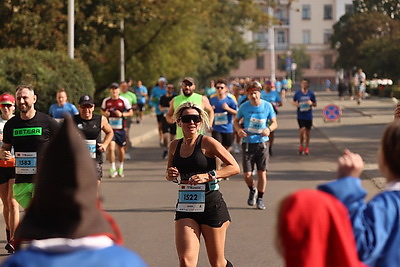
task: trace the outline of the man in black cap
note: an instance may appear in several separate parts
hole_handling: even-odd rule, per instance
[[[176,109],[182,104],[187,102],[191,102],[198,105],[204,109],[208,113],[209,117],[210,125],[212,125],[214,118],[214,111],[207,97],[199,94],[195,93],[195,89],[196,87],[194,79],[191,77],[184,77],[181,83],[182,94],[179,95],[173,98],[170,103],[170,107],[165,117],[169,123],[175,123],[173,116]],[[183,137],[182,129],[179,127],[177,127],[176,138],[178,139]]]
[[[47,148],[43,160],[40,164],[38,174],[35,178],[35,194],[29,207],[15,234],[16,247],[19,248],[22,242],[29,242],[28,248],[20,251],[8,258],[2,266],[6,267],[13,266],[49,267],[64,266],[130,266],[143,267],[147,264],[136,254],[121,246],[122,238],[115,222],[101,210],[101,206],[97,194],[97,175],[95,167],[85,144],[81,138],[77,138],[80,134],[71,117],[66,117],[62,126]]]
[[[78,104],[78,108],[79,114],[74,116],[74,120],[78,128],[83,132],[86,144],[89,149],[91,157],[96,161],[96,165],[98,177],[98,184],[100,184],[100,181],[103,175],[102,168],[103,159],[102,158],[102,153],[106,151],[108,146],[111,142],[114,135],[113,130],[108,122],[107,118],[101,115],[93,114],[95,105],[92,97],[88,95],[84,95],[80,97]],[[105,135],[103,141],[101,141],[101,131],[103,131]]]

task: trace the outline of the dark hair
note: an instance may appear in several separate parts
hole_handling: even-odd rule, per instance
[[[391,173],[397,177],[400,177],[400,156],[399,158],[400,152],[400,120],[395,120],[387,125],[382,137],[381,142],[381,151],[383,158],[389,169]]]
[[[215,80],[214,82],[215,86],[217,84],[223,84],[227,85],[227,81],[224,79],[217,79],[219,80]]]

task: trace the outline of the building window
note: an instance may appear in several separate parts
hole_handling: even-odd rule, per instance
[[[309,5],[303,5],[302,8],[302,19],[305,20],[310,20],[311,18],[311,6]]]
[[[353,14],[353,5],[351,4],[346,4],[345,7],[345,13],[348,14]]]
[[[301,62],[300,64],[301,68],[306,69],[310,69],[311,67],[311,60],[308,56],[308,58],[304,58]]]
[[[330,53],[329,55],[324,55],[324,68],[327,69],[333,68],[333,57]]]
[[[279,22],[280,25],[289,25],[289,19],[288,15],[289,13],[288,8],[282,5],[282,6],[279,7],[275,13],[275,16]]]
[[[254,37],[256,42],[259,48],[260,47],[267,47],[267,36],[266,32],[257,32]]]
[[[303,40],[303,44],[311,44],[311,31],[309,30],[303,30],[302,34]]]
[[[324,44],[330,44],[332,35],[332,31],[331,29],[328,29],[324,30],[324,37],[323,35],[324,40]]]
[[[324,5],[324,20],[331,20],[333,17],[333,9],[332,5],[328,4],[326,5]]]
[[[264,69],[264,57],[263,55],[259,55],[258,57],[257,55],[256,62],[256,69]]]
[[[278,30],[277,33],[277,42],[278,46],[280,43],[281,45],[286,43],[286,38],[285,31],[281,30]]]

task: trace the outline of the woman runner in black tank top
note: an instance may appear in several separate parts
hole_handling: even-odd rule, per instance
[[[200,135],[201,127],[209,126],[207,113],[195,104],[189,102],[181,105],[175,112],[175,119],[182,129],[184,138],[172,141],[170,145],[166,175],[166,180],[180,182],[179,188],[177,208],[175,219],[175,237],[180,266],[196,266],[197,262],[200,244],[200,235],[203,235],[207,249],[209,261],[212,266],[233,266],[225,257],[224,251],[226,231],[230,223],[230,218],[228,210],[219,190],[218,180],[239,173],[239,166],[231,154],[216,140],[211,137]],[[224,163],[224,167],[219,170],[215,170],[217,157]]]

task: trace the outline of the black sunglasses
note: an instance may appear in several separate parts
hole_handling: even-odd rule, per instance
[[[218,86],[218,87],[215,88],[217,89],[222,89],[226,88],[222,86]]]
[[[1,106],[5,107],[9,107],[8,108],[14,105],[12,104],[1,104]]]
[[[194,123],[198,123],[201,122],[201,118],[200,115],[185,115],[181,117],[181,121],[184,123],[190,123],[192,120]]]
[[[185,87],[187,86],[191,87],[193,84],[192,83],[188,81],[184,81],[183,83]]]

